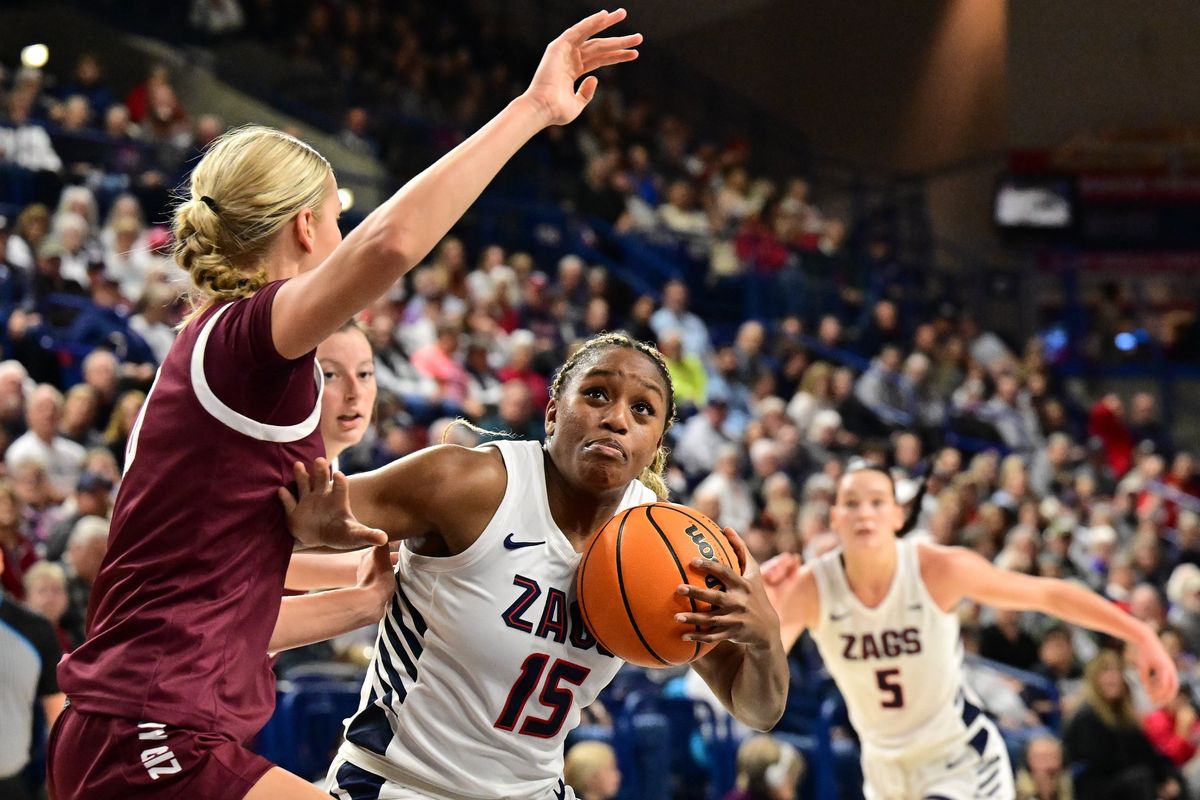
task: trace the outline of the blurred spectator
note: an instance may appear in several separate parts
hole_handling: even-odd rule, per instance
[[[108,521],[99,517],[91,516],[81,518],[72,529],[62,564],[67,576],[68,608],[60,623],[69,630],[82,628],[86,618],[91,590],[107,550],[109,527]]]
[[[1173,456],[1174,450],[1169,432],[1159,419],[1156,396],[1148,392],[1138,392],[1131,398],[1128,427],[1135,447],[1147,444],[1157,453],[1168,459]]]
[[[368,133],[369,118],[366,109],[359,107],[353,107],[346,112],[343,126],[338,135],[339,142],[348,149],[359,154],[374,157],[378,152],[378,146],[370,137]]]
[[[1099,800],[1135,799],[1178,796],[1179,782],[1168,761],[1156,752],[1144,733],[1134,712],[1130,690],[1122,670],[1121,658],[1116,652],[1105,650],[1087,665],[1081,706],[1065,725],[1063,743],[1068,762],[1073,765],[1075,791],[1078,797]]]
[[[1022,615],[1020,611],[996,610],[994,622],[985,626],[981,633],[979,651],[981,656],[1024,670],[1031,670],[1038,662],[1038,643],[1020,626]]]
[[[724,429],[729,410],[726,398],[717,392],[710,392],[704,409],[679,426],[674,453],[674,459],[690,477],[697,478],[709,474],[715,465],[721,446],[731,443],[731,439]]]
[[[734,790],[725,795],[724,800],[792,800],[797,797],[798,787],[806,768],[804,757],[792,745],[769,735],[757,735],[746,739],[739,747],[737,755],[737,778]]]
[[[566,753],[564,765],[564,782],[574,790],[575,796],[581,800],[610,800],[619,794],[622,776],[617,766],[615,753],[610,745],[597,741],[581,741],[570,748]]]
[[[50,622],[23,606],[5,592],[0,592],[0,650],[5,678],[0,684],[0,725],[6,733],[0,739],[0,796],[20,800],[30,796],[25,787],[22,772],[29,761],[33,749],[34,707],[40,702],[47,723],[53,724],[63,707],[64,695],[57,689],[56,666],[61,657],[56,635]],[[4,555],[0,550],[0,578],[5,570]]]
[[[1062,745],[1057,739],[1051,736],[1039,736],[1030,740],[1026,746],[1024,767],[1019,770],[1016,777],[1017,800],[1083,800],[1075,794],[1070,771],[1064,769]]]
[[[658,348],[664,357],[674,388],[676,402],[683,408],[698,408],[705,403],[707,389],[707,373],[698,356],[685,353],[680,332],[672,329],[659,337]]]
[[[513,436],[518,439],[539,441],[545,438],[544,419],[538,414],[531,397],[528,385],[520,380],[512,379],[502,385],[500,399],[495,413],[482,419],[479,424],[483,429]]]
[[[99,57],[92,53],[84,53],[79,56],[71,79],[64,84],[59,93],[60,97],[83,96],[86,100],[91,110],[97,118],[103,117],[115,101],[115,97],[104,81],[103,68]]]
[[[0,117],[0,163],[14,164],[30,172],[58,173],[63,163],[55,150],[48,134],[42,126],[31,119],[31,113],[36,94],[26,89],[13,89],[8,96],[6,113]]]
[[[1200,746],[1200,720],[1194,700],[1187,685],[1181,683],[1175,698],[1166,706],[1150,712],[1143,722],[1146,735],[1157,751],[1168,759],[1174,767],[1183,771],[1195,757]],[[1197,772],[1194,766],[1187,774]]]
[[[705,359],[711,356],[712,344],[707,326],[697,315],[687,310],[688,300],[688,289],[682,281],[672,280],[663,286],[663,306],[651,315],[649,323],[658,338],[670,331],[679,331],[685,353]]]
[[[28,608],[42,616],[54,626],[60,648],[63,653],[69,653],[83,641],[83,630],[80,626],[69,630],[61,624],[69,604],[66,573],[59,564],[42,561],[32,566],[24,575],[25,603]]]
[[[192,0],[188,20],[192,28],[212,39],[233,34],[241,30],[245,24],[245,16],[238,0]]]
[[[62,412],[63,396],[55,387],[42,383],[31,392],[28,402],[26,416],[28,431],[10,445],[5,455],[5,463],[11,474],[23,462],[33,462],[43,467],[55,491],[62,497],[71,491],[78,479],[86,452],[83,447],[58,434],[58,427]]]
[[[1088,423],[1088,435],[1095,438],[1100,442],[1106,463],[1116,477],[1124,475],[1132,465],[1134,441],[1133,436],[1125,423],[1124,404],[1118,395],[1109,393],[1102,398],[1090,409]]]

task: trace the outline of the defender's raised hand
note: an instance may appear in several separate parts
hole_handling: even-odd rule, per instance
[[[282,486],[277,492],[287,515],[289,531],[304,547],[326,547],[339,550],[349,550],[387,544],[388,538],[385,532],[362,525],[354,517],[350,509],[347,477],[340,472],[334,473],[330,480],[330,465],[326,459],[320,458],[314,462],[311,477],[302,462],[296,462],[294,468],[299,499]]]
[[[549,44],[525,94],[543,111],[546,125],[564,125],[575,119],[593,98],[599,80],[594,76],[587,76],[576,90],[576,81],[589,73],[606,66],[636,59],[638,55],[635,47],[643,41],[640,34],[599,38],[592,38],[626,18],[626,10],[620,9],[612,12],[600,11],[576,23]]]

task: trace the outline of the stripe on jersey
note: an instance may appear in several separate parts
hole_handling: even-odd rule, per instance
[[[347,725],[346,738],[353,743],[383,756],[394,734],[387,710],[397,715],[407,696],[407,688],[418,680],[418,667],[423,648],[422,638],[413,633],[405,622],[404,613],[407,608],[413,625],[423,634],[427,628],[425,622],[398,587],[381,625],[376,645],[372,685],[366,703]]]
[[[303,439],[316,430],[319,423],[324,385],[324,378],[320,365],[314,361],[314,367],[317,395],[314,407],[308,418],[294,425],[272,425],[255,420],[238,412],[221,401],[209,385],[204,369],[204,358],[209,337],[217,322],[234,304],[230,302],[217,310],[204,325],[193,346],[190,368],[192,389],[201,406],[213,417],[231,429],[257,440],[278,443],[294,442]]]
[[[400,583],[398,573],[397,576],[397,591],[396,593],[403,602],[408,611],[418,635],[423,638],[427,630],[427,625],[423,617],[407,597]]]
[[[335,777],[337,787],[330,795],[341,800],[378,800],[385,779],[347,762],[342,765],[338,770]]]

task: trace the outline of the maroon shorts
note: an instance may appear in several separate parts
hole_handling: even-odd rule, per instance
[[[177,728],[153,722],[142,722],[81,712],[68,705],[57,721],[50,736],[48,756],[48,786],[52,800],[183,800],[241,800],[273,765],[226,736]]]

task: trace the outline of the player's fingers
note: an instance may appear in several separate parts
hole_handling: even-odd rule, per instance
[[[751,560],[748,549],[739,534],[732,527],[724,527],[723,532],[734,550],[739,562],[740,570],[744,575],[748,564]]]
[[[675,620],[680,623],[698,626],[702,628],[708,628],[715,625],[723,625],[727,622],[723,619],[733,612],[723,609],[719,609],[712,612],[681,613],[675,614]]]
[[[302,462],[298,461],[293,464],[293,470],[298,492],[299,499],[302,500],[310,494],[310,482],[308,473],[305,464]]]
[[[800,568],[800,561],[797,555],[792,553],[783,553],[771,559],[760,567],[760,572],[763,582],[768,586],[774,586],[783,582],[793,575]]]
[[[612,12],[601,10],[581,20],[563,33],[561,38],[574,45],[581,45],[593,36],[623,20],[626,15],[625,9],[620,8]]]
[[[734,610],[740,609],[744,606],[735,596],[730,593],[687,585],[682,585],[677,589],[678,593],[691,599],[707,603],[716,607],[726,608]]]
[[[277,491],[279,499],[284,508],[286,514],[291,515],[297,506],[297,500],[288,489],[284,487],[280,487]]]
[[[327,494],[330,490],[330,464],[328,460],[324,458],[319,458],[314,461],[312,480],[312,491],[322,494]]]
[[[580,74],[585,74],[610,65],[636,60],[639,56],[639,51],[630,49],[590,53],[586,54],[581,61],[582,67]]]
[[[749,584],[742,575],[718,561],[698,558],[693,560],[692,566],[701,571],[713,575],[724,583],[727,588],[731,587],[749,589]]]
[[[598,79],[594,75],[584,79],[575,95],[575,97],[584,105],[588,104],[593,98],[598,85]]]
[[[335,501],[345,506],[348,511],[349,507],[349,489],[347,476],[340,472],[335,472],[332,477],[332,484],[331,489]]]
[[[611,52],[635,48],[643,42],[643,36],[639,33],[619,36],[592,38],[580,48],[585,60],[594,54]]]

